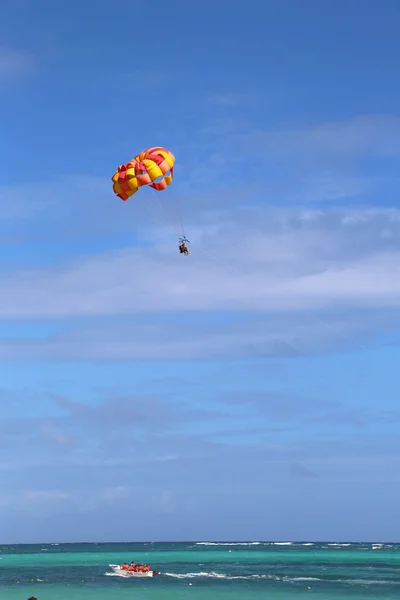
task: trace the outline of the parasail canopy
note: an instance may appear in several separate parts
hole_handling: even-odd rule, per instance
[[[112,178],[113,184],[113,191],[118,197],[125,201],[139,190],[139,188],[148,185],[159,192],[171,184],[173,177],[173,169],[175,162],[175,157],[170,151],[162,147],[153,147],[145,150],[135,157],[129,162],[123,165],[119,166]]]

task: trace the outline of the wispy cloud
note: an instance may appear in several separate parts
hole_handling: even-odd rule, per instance
[[[29,73],[33,70],[34,62],[32,55],[25,51],[6,47],[0,47],[0,80],[12,79]]]
[[[199,132],[185,165],[192,184],[198,185],[202,173],[216,173],[218,183],[222,177],[225,182],[231,182],[235,186],[245,181],[260,184],[259,193],[264,192],[265,199],[274,202],[317,202],[369,197],[372,189],[377,196],[378,204],[385,201],[381,193],[388,194],[395,188],[399,193],[399,182],[395,171],[386,168],[380,163],[371,163],[372,158],[398,160],[400,156],[400,119],[394,115],[371,114],[358,116],[347,120],[301,126],[287,123],[281,127],[274,125],[270,127],[257,126],[251,118],[236,119],[220,117]],[[214,164],[215,156],[224,158],[224,163]],[[203,188],[207,181],[203,174]]]
[[[66,501],[70,498],[70,494],[60,490],[45,490],[39,489],[37,490],[29,490],[24,492],[23,497],[23,501],[27,503],[27,504],[38,503],[42,504],[44,502],[52,504],[55,502],[62,501],[62,502]]]
[[[395,209],[284,209],[269,207],[246,206],[221,210],[217,221],[210,214],[200,229],[193,218],[192,255],[182,260],[174,244],[156,238],[147,248],[136,247],[78,256],[72,261],[61,261],[46,268],[15,268],[1,276],[0,316],[4,319],[30,320],[51,319],[57,322],[51,334],[27,339],[4,336],[0,346],[1,359],[33,358],[119,360],[169,358],[181,358],[296,355],[337,344],[362,345],[369,336],[399,325],[396,311],[400,298],[399,270],[400,260],[400,212]],[[219,317],[223,314],[229,318],[226,322]]]
[[[293,310],[342,302],[359,306],[395,306],[398,301],[400,289],[397,284],[400,220],[400,213],[394,210],[355,211],[341,210],[310,214],[306,211],[285,211],[246,207],[226,213],[226,220],[215,228],[212,222],[196,235],[194,231],[192,256],[183,263],[174,246],[165,244],[146,249],[132,248],[82,258],[69,265],[58,265],[54,268],[16,270],[12,275],[2,277],[1,315],[11,318],[50,318],[85,315],[101,315],[159,311],[262,310]]]
[[[291,466],[290,471],[293,476],[302,479],[311,479],[319,477],[316,473],[301,463],[294,462]]]
[[[284,150],[288,150],[298,158],[311,156],[315,159],[319,157],[329,157],[342,160],[367,154],[400,157],[400,118],[392,115],[372,115],[359,116],[348,120],[319,124],[313,127],[274,133],[266,133],[260,134],[260,142],[268,152],[272,152],[274,146],[279,155]]]

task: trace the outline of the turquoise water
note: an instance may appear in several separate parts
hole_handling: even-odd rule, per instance
[[[314,600],[387,599],[400,600],[400,544],[380,544],[274,543],[270,542],[232,543],[191,542],[186,543],[72,544],[55,544],[0,546],[0,598],[6,600],[25,600],[32,595],[39,600],[123,600],[127,599],[188,600],[241,600],[245,599],[264,600],[300,600],[305,597]],[[107,564],[133,561],[149,564],[153,568],[162,572],[158,577],[146,579],[123,578],[112,574]]]

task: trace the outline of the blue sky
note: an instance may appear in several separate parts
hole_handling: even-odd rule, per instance
[[[2,414],[0,422],[0,542],[120,540],[239,539],[399,540],[398,501],[400,490],[399,394],[400,328],[400,179],[399,3],[308,0],[253,1],[151,2],[151,9],[131,0],[92,3],[15,0],[0,8],[0,101],[2,153],[0,164],[0,383]],[[148,146],[166,145],[177,158],[174,184],[159,194],[146,188],[125,204],[113,195],[111,177],[117,167]],[[182,224],[191,244],[191,257],[179,256],[176,239]],[[128,528],[114,513],[134,510],[141,517]]]

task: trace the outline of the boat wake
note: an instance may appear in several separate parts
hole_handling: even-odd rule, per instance
[[[399,581],[381,580],[353,579],[340,578],[327,580],[323,578],[308,576],[300,576],[296,577],[272,575],[273,574],[232,575],[226,574],[210,571],[212,572],[207,572],[199,571],[201,572],[179,573],[175,573],[165,572],[164,576],[181,579],[207,578],[225,580],[245,580],[249,581],[260,580],[280,581],[286,583],[309,582],[325,582],[352,585],[398,585]]]
[[[183,574],[179,573],[171,573],[167,572],[163,575],[170,577],[181,579],[204,578],[224,579],[233,580],[245,580],[264,579],[279,580],[280,578],[276,576],[265,574],[243,575],[230,575],[221,573],[213,572],[192,572]]]

